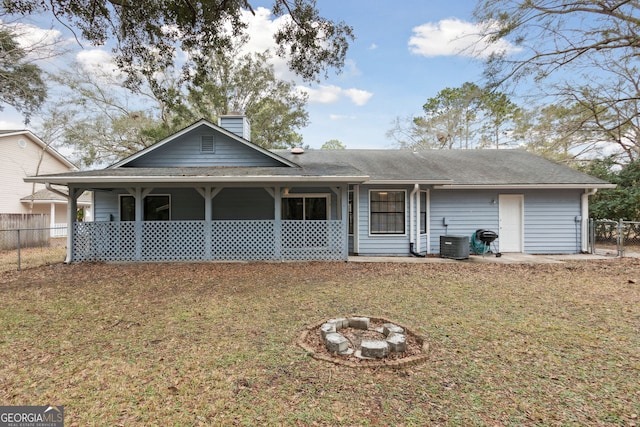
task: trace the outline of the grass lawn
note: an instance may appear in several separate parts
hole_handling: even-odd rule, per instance
[[[18,249],[0,251],[0,273],[8,271],[15,271],[19,269],[26,269],[51,264],[64,262],[66,255],[66,249],[63,244],[59,243],[60,239],[52,239],[53,243],[49,246],[44,247],[24,248],[20,249],[20,258],[18,255]]]
[[[0,273],[0,405],[65,405],[65,426],[331,425],[617,425],[640,425],[640,261],[632,259],[611,260],[548,265],[329,263],[63,264]],[[351,314],[381,316],[406,325],[427,338],[430,346],[427,362],[402,368],[354,369],[315,360],[294,344],[301,330],[321,320]]]

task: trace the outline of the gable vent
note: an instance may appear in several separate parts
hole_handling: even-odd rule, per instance
[[[201,145],[200,150],[201,152],[212,153],[215,151],[214,146],[214,136],[212,135],[203,135],[205,136],[201,136]]]

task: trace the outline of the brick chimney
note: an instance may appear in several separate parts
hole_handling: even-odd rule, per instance
[[[238,113],[228,113],[230,114],[223,115],[218,118],[218,125],[223,128],[247,140],[251,139],[250,124],[248,119],[245,115]]]

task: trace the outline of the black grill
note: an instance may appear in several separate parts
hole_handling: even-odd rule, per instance
[[[498,234],[495,232],[491,230],[480,229],[476,231],[476,237],[486,245],[490,244],[498,238]]]

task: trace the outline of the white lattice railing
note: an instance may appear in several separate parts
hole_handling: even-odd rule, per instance
[[[148,221],[139,223],[131,222],[86,222],[74,224],[73,261],[168,261],[187,260],[191,261],[206,260],[345,260],[347,255],[347,245],[342,221],[293,221],[248,220],[240,221]]]
[[[65,223],[55,223],[51,229],[50,237],[54,238],[58,238],[67,237],[67,224]]]

